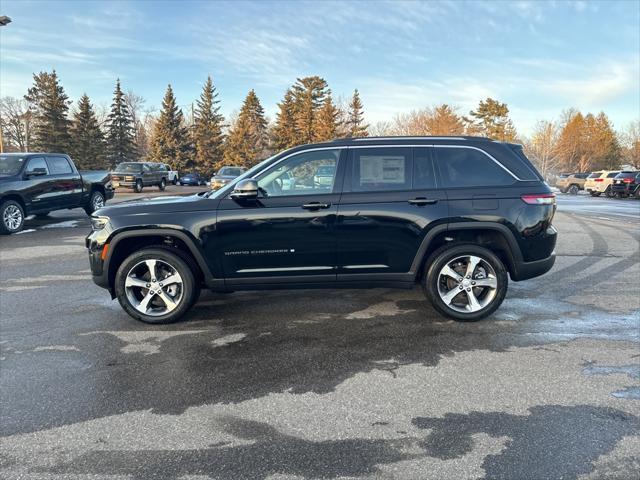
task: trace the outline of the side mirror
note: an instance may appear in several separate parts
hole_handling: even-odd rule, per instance
[[[230,195],[231,199],[254,199],[258,197],[259,189],[257,180],[253,179],[245,179],[240,181],[235,185],[234,189]]]
[[[25,175],[29,177],[36,176],[42,176],[47,175],[47,172],[45,168],[39,167],[41,168],[35,168],[32,170],[26,172]]]

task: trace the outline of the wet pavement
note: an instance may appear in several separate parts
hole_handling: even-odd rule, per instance
[[[80,210],[53,213],[50,219],[29,221],[27,233],[0,238],[0,398],[2,402],[0,473],[1,478],[186,478],[257,479],[311,478],[458,479],[470,478],[563,479],[637,478],[640,463],[640,221],[640,201],[561,196],[555,223],[560,233],[556,267],[546,276],[511,285],[505,302],[494,316],[478,323],[462,324],[440,318],[419,291],[357,290],[205,293],[183,323],[158,327],[134,323],[106,293],[91,282],[83,242],[89,223]]]

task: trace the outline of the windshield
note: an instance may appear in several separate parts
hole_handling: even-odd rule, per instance
[[[278,155],[276,154],[260,162],[229,183],[224,187],[214,191],[211,191],[207,196],[207,198],[221,198],[227,194],[234,186],[237,182],[243,179],[252,177],[254,173],[260,170]]]
[[[138,163],[121,163],[114,169],[118,172],[129,173],[138,173],[142,171],[142,164]]]
[[[241,168],[229,167],[222,167],[218,173],[218,175],[234,176],[238,176],[242,174],[242,170]]]
[[[0,156],[0,175],[4,176],[15,175],[19,173],[21,169],[25,159],[24,157],[9,155],[5,156]]]

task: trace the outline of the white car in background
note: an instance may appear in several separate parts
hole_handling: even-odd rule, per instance
[[[170,165],[166,164],[161,164],[161,170],[166,171],[167,173],[167,182],[171,183],[174,185],[178,184],[179,178],[179,174],[177,170],[173,170]]]

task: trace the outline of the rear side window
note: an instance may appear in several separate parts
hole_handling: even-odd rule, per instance
[[[613,178],[619,174],[621,172],[612,172],[607,175],[607,178]]]
[[[576,178],[585,179],[587,178],[589,174],[585,173],[580,173],[575,175]]]
[[[435,147],[434,151],[443,186],[447,188],[482,186],[504,186],[511,185],[515,182],[515,178],[503,168],[482,152],[471,148],[455,147],[450,148],[444,147]]]
[[[67,174],[73,172],[72,168],[68,160],[64,157],[48,157],[47,162],[49,166],[49,170],[51,174]]]
[[[412,157],[410,148],[397,148],[377,148],[353,149],[352,174],[352,191],[359,192],[391,191],[398,190],[410,190],[412,183]]]
[[[44,158],[38,157],[36,158],[30,158],[27,166],[26,173],[31,172],[38,168],[44,168],[48,175],[49,173],[49,169],[46,162]]]
[[[601,178],[599,177],[603,174],[600,172],[594,172],[596,173],[592,173],[586,178]]]

